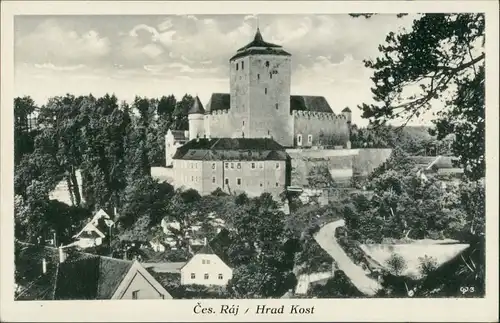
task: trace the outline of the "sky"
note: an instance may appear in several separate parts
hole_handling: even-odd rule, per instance
[[[376,58],[379,54],[378,49],[389,32],[410,28],[415,16],[376,15],[369,19],[352,17],[345,14],[323,15],[211,15],[113,16],[16,16],[15,21],[15,96],[29,95],[41,106],[49,97],[66,94],[83,95],[91,93],[96,96],[113,93],[121,100],[130,101],[136,96],[158,97],[173,94],[180,99],[185,93],[199,96],[203,104],[207,103],[212,92],[229,92],[229,59],[238,49],[251,41],[258,25],[265,40],[280,45],[292,55],[292,95],[317,95],[326,97],[335,114],[347,106],[353,111],[353,121],[360,126],[368,122],[361,119],[357,104],[373,102],[370,88],[372,71],[364,67],[363,60]],[[429,122],[425,120],[417,120],[413,124],[425,124]]]

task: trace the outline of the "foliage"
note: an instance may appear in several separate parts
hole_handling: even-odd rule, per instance
[[[332,176],[329,171],[327,163],[324,164],[314,165],[310,170],[307,177],[308,182],[308,186],[314,188],[331,188],[335,186],[335,182]]]
[[[407,266],[405,259],[400,255],[394,252],[386,262],[386,264],[393,275],[399,276],[400,275],[406,270]]]
[[[450,98],[444,102],[446,107],[436,114],[435,131],[439,140],[453,133],[456,137],[452,147],[453,153],[459,158],[466,174],[473,180],[484,177],[485,168],[484,159],[484,73],[485,56],[484,51],[484,13],[454,13],[452,14],[423,14],[414,20],[411,30],[403,30],[397,33],[391,32],[387,35],[385,44],[379,46],[380,56],[375,60],[366,60],[364,65],[374,71],[372,79],[374,83],[372,90],[376,104],[363,104],[360,108],[363,112],[363,117],[368,118],[376,126],[394,119],[403,118],[407,124],[413,117],[418,117],[430,109],[435,101],[442,98]]]
[[[423,257],[419,257],[419,263],[420,261],[419,269],[422,276],[427,276],[432,272],[437,269],[437,262],[435,258],[426,255]]]
[[[334,277],[328,279],[324,285],[318,284],[313,284],[312,288],[309,289],[307,293],[308,297],[321,298],[350,298],[363,297],[363,295],[351,282],[344,272],[340,270],[335,272]]]

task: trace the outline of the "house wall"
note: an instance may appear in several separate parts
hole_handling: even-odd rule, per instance
[[[173,165],[173,160],[172,158],[177,150],[178,147],[182,146],[185,142],[176,142],[173,135],[170,130],[169,130],[165,136],[165,148],[166,166],[168,167]]]
[[[195,284],[208,286],[212,285],[225,286],[232,277],[232,269],[227,266],[216,254],[196,254],[181,270],[181,284],[184,285]],[[191,278],[192,272],[195,276],[195,279]],[[208,279],[205,279],[205,274],[208,274]],[[219,274],[222,274],[222,279],[219,279]],[[203,263],[208,260],[210,263]]]
[[[157,290],[155,288],[140,272],[136,272],[131,282],[124,293],[120,299],[133,299],[133,291],[139,291],[138,295],[138,299],[164,299],[162,298],[168,299],[172,297],[169,295],[163,295]]]

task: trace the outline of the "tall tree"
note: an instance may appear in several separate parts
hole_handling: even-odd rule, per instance
[[[403,30],[397,33],[392,32],[387,35],[385,44],[378,47],[382,55],[375,60],[365,60],[365,66],[374,70],[372,79],[374,83],[372,90],[376,104],[362,104],[363,118],[369,118],[373,124],[378,125],[396,118],[403,118],[407,122],[429,110],[435,100],[444,98],[445,108],[436,114],[435,129],[439,140],[453,133],[456,137],[452,148],[465,170],[466,175],[474,179],[483,177],[485,172],[484,155],[484,64],[485,20],[483,13],[462,13],[458,14],[424,14],[414,20],[411,30]]]

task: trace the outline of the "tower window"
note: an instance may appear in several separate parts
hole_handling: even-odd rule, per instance
[[[257,79],[260,80],[260,74],[257,74]]]
[[[302,145],[302,135],[298,134],[300,135],[297,135],[297,143],[299,146]]]
[[[241,178],[237,178],[237,185],[241,185]]]
[[[268,67],[269,67],[269,61],[266,61],[265,66]]]
[[[245,121],[242,121],[242,125],[244,126],[245,125]]]
[[[265,94],[267,94],[267,88],[265,88]]]
[[[225,184],[228,185],[229,185],[229,179],[227,178],[225,178]]]
[[[216,177],[212,177],[212,183],[216,183]]]
[[[244,67],[244,61],[242,61],[242,65],[241,68],[243,71]]]
[[[312,135],[308,135],[308,143],[311,144],[312,144],[312,139],[313,139]]]
[[[275,106],[276,110],[278,110],[278,103],[276,103]]]
[[[237,61],[236,66],[236,70],[240,69],[239,68],[239,64]]]
[[[272,79],[272,73],[271,72],[269,73],[270,79]]]

